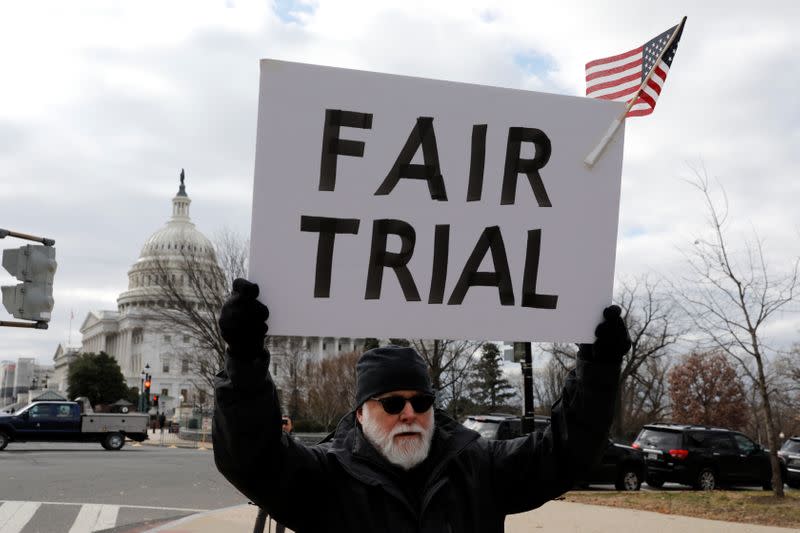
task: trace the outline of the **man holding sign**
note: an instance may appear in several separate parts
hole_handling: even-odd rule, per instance
[[[412,348],[388,346],[365,352],[356,365],[357,387],[355,409],[340,422],[334,434],[321,444],[308,447],[281,431],[281,412],[276,389],[268,370],[271,355],[264,348],[268,308],[257,300],[259,286],[239,279],[220,314],[220,329],[229,346],[226,368],[217,379],[213,437],[216,464],[227,479],[277,521],[298,533],[335,532],[351,533],[406,532],[490,533],[503,531],[506,515],[531,510],[569,490],[583,476],[603,449],[611,420],[621,360],[631,343],[618,306],[606,307],[593,344],[580,344],[577,366],[568,376],[561,397],[552,408],[551,424],[545,431],[506,441],[488,441],[433,407],[435,398],[426,364]]]
[[[251,282],[239,279],[219,318],[220,330],[230,349],[216,385],[214,452],[218,469],[250,499],[295,532],[500,532],[506,515],[533,509],[570,489],[603,450],[612,415],[621,360],[631,344],[618,307],[606,307],[612,291],[622,157],[622,143],[609,145],[604,158],[590,170],[581,162],[601,131],[625,105],[619,103],[266,60],[262,62],[250,263]],[[581,342],[577,366],[568,377],[547,431],[508,441],[486,441],[433,407],[436,398],[426,364],[413,349],[387,346],[364,353],[356,366],[357,390],[353,408],[326,442],[309,448],[280,432],[281,412],[264,345],[269,312],[257,298],[260,289],[281,309],[269,322],[275,335],[499,339]]]

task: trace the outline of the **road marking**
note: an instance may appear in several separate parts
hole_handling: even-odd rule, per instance
[[[108,529],[115,526],[119,510],[119,505],[102,505],[100,511],[95,530]]]
[[[19,533],[31,519],[41,504],[38,502],[6,501],[0,508],[0,530],[4,533]]]
[[[70,533],[89,533],[111,528],[115,526],[119,509],[119,506],[113,505],[89,504],[84,504],[81,508],[69,532]]]
[[[208,509],[197,509],[131,505],[119,505],[65,502],[44,502],[0,500],[0,533],[21,533],[42,505],[80,506],[80,509],[68,533],[88,533],[115,528],[120,508],[128,508],[144,510],[154,510],[180,512],[193,514],[213,511]]]
[[[149,506],[119,504],[117,507],[140,509],[151,509],[169,511],[176,511],[196,513],[211,511],[216,509],[204,509],[184,508]],[[89,505],[91,504],[76,502],[26,502],[29,503],[34,503],[42,505],[57,505],[78,506]],[[0,502],[19,503],[8,500],[0,500]]]

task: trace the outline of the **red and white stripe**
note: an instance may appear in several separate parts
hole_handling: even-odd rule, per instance
[[[642,75],[643,47],[639,47],[622,54],[592,61],[586,64],[586,96],[615,101],[629,102],[637,93],[641,85]],[[661,59],[656,67],[653,75],[639,95],[637,102],[632,106],[627,116],[642,116],[650,114],[653,110],[669,71],[668,65]]]

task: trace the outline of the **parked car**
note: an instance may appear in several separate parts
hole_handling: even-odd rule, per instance
[[[505,414],[492,414],[488,415],[477,415],[469,416],[463,423],[464,426],[477,432],[483,437],[488,439],[505,440],[522,436],[522,420],[520,416],[509,415]],[[534,419],[534,431],[543,431],[550,423],[550,418],[546,416],[536,415]]]
[[[711,490],[723,485],[760,486],[766,490],[771,490],[771,468],[768,454],[762,447],[743,434],[723,428],[689,425],[660,423],[644,425],[632,446],[644,452],[646,469],[646,483],[659,489],[666,482],[673,482],[692,486],[696,489]]]
[[[644,455],[642,451],[631,446],[616,443],[609,439],[607,447],[599,462],[580,485],[603,484],[614,483],[616,490],[638,491],[645,477],[645,466]]]
[[[784,482],[791,488],[800,488],[800,436],[793,436],[788,439],[777,453],[780,461]]]
[[[82,401],[35,401],[12,415],[0,415],[0,452],[11,442],[49,441],[58,442],[99,442],[106,450],[119,450],[124,446],[126,437],[140,442],[147,439],[147,414],[141,413],[114,414],[110,413],[94,413],[87,399]]]
[[[598,464],[579,485],[599,484],[613,483],[618,490],[639,490],[644,477],[644,461],[642,452],[630,446],[615,443],[609,439],[607,448]],[[466,428],[475,430],[483,437],[489,439],[504,440],[522,436],[521,417],[501,414],[469,416],[463,423]],[[534,422],[534,431],[543,431],[550,423],[550,417],[536,415]]]

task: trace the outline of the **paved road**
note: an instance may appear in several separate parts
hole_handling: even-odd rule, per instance
[[[0,455],[0,531],[12,533],[80,533],[180,517],[193,513],[245,503],[245,499],[218,474],[214,465],[212,451],[162,448],[147,446],[135,447],[128,445],[119,452],[104,451],[98,444],[44,443],[11,443]]]
[[[95,531],[135,531],[131,526],[135,524],[154,526],[167,520],[173,520],[195,513],[243,504],[245,499],[223,479],[214,466],[212,452],[207,450],[162,448],[150,446],[133,447],[129,444],[119,452],[104,451],[98,444],[14,443],[0,453],[0,533],[81,533]],[[687,490],[680,485],[665,485],[665,490]],[[592,487],[598,490],[614,490],[612,485]]]

